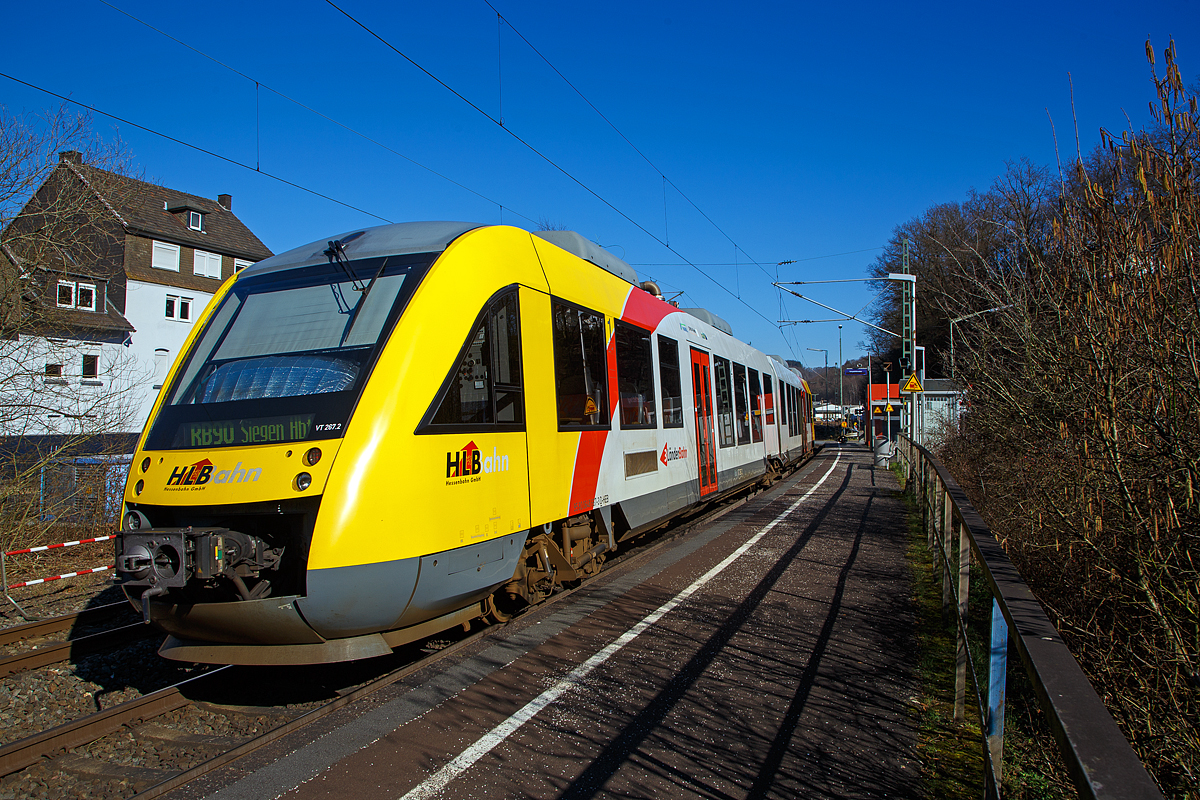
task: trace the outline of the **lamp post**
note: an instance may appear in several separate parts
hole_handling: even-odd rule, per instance
[[[839,336],[839,357],[838,361],[839,369],[839,417],[840,421],[845,422],[844,398],[844,362],[842,352],[842,331],[843,325],[838,324]]]
[[[824,360],[823,381],[825,393],[827,397],[829,392],[828,381],[828,376],[827,372],[828,368],[828,351],[823,349],[809,347],[808,350],[816,352],[823,352],[824,356]]]

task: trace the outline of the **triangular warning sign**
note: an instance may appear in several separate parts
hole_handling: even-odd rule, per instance
[[[890,403],[887,405],[885,410],[889,413],[893,412],[894,410],[893,406]]]
[[[908,380],[900,390],[902,392],[912,393],[915,392],[923,392],[923,389],[917,377],[916,373],[913,373]]]
[[[584,414],[589,415],[596,414],[598,411],[597,406],[593,399],[589,395],[586,399]]]

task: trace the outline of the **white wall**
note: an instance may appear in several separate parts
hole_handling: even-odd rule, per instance
[[[129,431],[140,425],[132,405],[145,378],[128,348],[123,345],[33,336],[21,336],[17,339],[0,342],[0,435],[82,434]],[[97,375],[83,376],[84,356],[97,356]],[[46,366],[61,365],[61,375],[48,375]]]
[[[134,431],[140,431],[149,416],[167,370],[177,357],[192,327],[213,295],[207,293],[133,280],[128,280],[125,317],[135,328],[130,349],[140,369],[148,376],[137,388],[132,400],[136,405]],[[191,298],[189,320],[180,321],[177,303],[175,319],[168,319],[165,314],[167,296]],[[163,356],[156,356],[156,351],[167,351]]]

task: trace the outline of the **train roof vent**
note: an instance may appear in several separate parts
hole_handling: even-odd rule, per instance
[[[636,271],[626,262],[602,247],[586,239],[577,232],[556,230],[533,231],[533,234],[575,255],[596,265],[636,286],[638,282]]]
[[[691,315],[715,328],[720,331],[732,336],[732,329],[729,323],[722,318],[705,309],[699,308],[681,308],[680,310]]]

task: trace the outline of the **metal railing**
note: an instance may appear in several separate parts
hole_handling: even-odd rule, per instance
[[[1003,758],[1004,706],[1010,630],[1015,633],[1011,640],[1047,721],[1080,798],[1163,798],[1161,792],[1129,744],[1059,634],[995,537],[944,466],[923,446],[903,436],[895,448],[906,473],[906,489],[920,506],[927,542],[942,573],[944,610],[955,609],[957,633],[955,719],[962,722],[966,711],[967,672],[972,672],[981,727],[985,732],[985,797],[999,799]],[[968,606],[972,558],[983,575],[983,587],[993,599],[986,703],[968,649]]]

